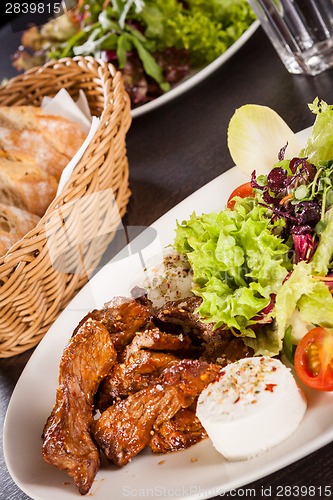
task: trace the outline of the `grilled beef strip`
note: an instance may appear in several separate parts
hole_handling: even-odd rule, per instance
[[[149,443],[149,445],[153,453],[167,453],[187,448],[207,437],[207,434],[196,415],[196,402],[187,408],[182,408],[170,419],[162,423],[160,427],[155,430]]]
[[[110,373],[102,382],[96,396],[96,406],[100,411],[104,411],[117,399],[122,399],[148,386],[150,382],[157,378],[162,371],[170,362],[178,360],[184,357],[193,357],[193,351],[190,339],[186,336],[182,335],[178,336],[162,332],[156,328],[151,328],[141,332],[137,332],[131,343],[125,347],[121,355],[121,362],[114,365]],[[156,352],[162,350],[167,352]]]
[[[73,335],[75,335],[81,324],[85,322],[87,318],[91,318],[102,323],[106,327],[110,334],[114,347],[120,353],[124,347],[132,341],[137,331],[148,328],[151,323],[153,314],[151,302],[147,300],[144,301],[139,299],[121,297],[117,297],[103,306],[103,308],[94,310],[87,314],[81,321],[78,326],[74,331]]]
[[[59,374],[59,384],[56,394],[56,402],[43,430],[43,441],[42,452],[44,460],[67,472],[69,476],[73,478],[76,485],[82,495],[87,494],[91,486],[100,464],[99,451],[91,436],[90,429],[93,419],[93,399],[100,382],[109,372],[116,359],[116,353],[108,331],[102,324],[89,317],[80,327],[65,349],[60,363]]]
[[[206,322],[202,319],[197,310],[203,300],[195,295],[187,298],[166,302],[161,308],[156,311],[154,318],[154,323],[158,325],[162,330],[169,331],[174,331],[176,327],[185,334],[189,335],[194,343],[198,342],[201,343],[203,349],[200,358],[214,364],[217,361],[222,366],[240,359],[254,355],[253,349],[245,345],[241,337],[237,337],[229,330],[222,327],[215,329],[215,324]]]
[[[117,400],[124,399],[130,395],[141,390],[149,386],[149,384],[159,376],[163,369],[171,363],[180,360],[174,354],[155,352],[145,350],[141,350],[132,355],[130,362],[124,363],[116,363],[108,375],[101,383],[95,399],[95,404],[96,408],[103,412]]]
[[[177,355],[180,357],[193,357],[193,350],[191,341],[189,337],[183,334],[179,335],[170,334],[163,332],[156,327],[150,328],[140,332],[137,332],[131,343],[127,346],[125,348],[122,355],[122,359],[127,363],[135,353],[143,349],[148,349],[156,351],[162,351],[173,352],[177,351]]]
[[[149,444],[154,429],[159,429],[163,422],[171,419],[180,409],[189,407],[208,384],[217,379],[221,371],[219,366],[196,360],[184,359],[172,364],[163,370],[161,376],[148,387],[130,395],[127,399],[117,402],[102,413],[99,419],[94,422],[92,427],[94,438],[109,460],[119,466],[124,466],[136,455]]]
[[[161,329],[166,328],[172,328],[172,325],[178,327],[178,331],[181,331],[186,334],[190,334],[194,335],[202,341],[206,341],[209,340],[213,333],[213,323],[205,323],[197,312],[196,312],[202,301],[201,297],[193,296],[185,298],[171,301],[167,301],[164,305],[157,310],[154,316],[154,321]]]

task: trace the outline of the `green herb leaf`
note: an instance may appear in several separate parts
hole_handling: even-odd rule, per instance
[[[139,39],[132,35],[129,34],[127,35],[135,47],[142,62],[145,72],[160,84],[161,88],[165,91],[167,91],[170,89],[170,85],[164,81],[163,73],[161,69],[151,54],[146,50],[144,46]]]
[[[289,361],[293,364],[294,364],[294,358],[295,346],[293,345],[292,338],[292,326],[290,325],[287,329],[284,336],[283,343],[283,350],[285,355]]]
[[[119,63],[119,67],[121,70],[125,66],[127,58],[127,52],[131,49],[132,45],[130,40],[126,33],[121,34],[118,39],[117,50],[117,55]]]

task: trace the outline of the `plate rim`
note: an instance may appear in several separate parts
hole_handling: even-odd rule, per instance
[[[42,496],[36,496],[36,491],[33,486],[23,481],[15,469],[13,458],[13,454],[10,450],[8,428],[11,424],[12,413],[15,409],[16,396],[20,393],[20,386],[24,382],[26,374],[29,373],[30,367],[34,367],[34,360],[39,357],[45,343],[47,347],[53,331],[61,324],[63,315],[70,312],[72,302],[80,302],[88,283],[74,298],[61,314],[36,348],[24,369],[18,381],[14,390],[8,406],[5,418],[3,430],[3,446],[5,462],[9,472],[17,486],[25,493],[33,498],[44,500]],[[264,467],[255,472],[250,469],[248,473],[242,475],[241,478],[232,478],[229,482],[225,491],[240,487],[264,477],[281,469],[321,448],[333,440],[333,425],[332,427],[299,447],[286,456],[285,452],[270,461],[268,460]],[[167,220],[174,219],[175,214],[180,213],[187,208],[192,199],[198,198],[213,189],[217,189],[220,184],[224,185],[225,181],[238,183],[246,177],[237,167],[233,167],[215,178],[197,190],[155,221],[149,228],[157,228],[164,225]],[[178,497],[186,500],[197,500],[211,497],[216,487],[212,485],[211,490],[207,490],[206,495],[202,493]],[[102,276],[105,265],[93,278],[99,280],[98,275]],[[62,353],[65,343],[59,342],[59,349]],[[145,229],[135,240],[142,238]],[[262,455],[267,457],[270,450]],[[47,392],[52,393],[51,387]],[[54,399],[54,392],[51,397]],[[98,493],[95,498],[98,499]]]
[[[242,35],[222,54],[206,66],[200,70],[198,70],[192,75],[183,80],[172,89],[151,101],[131,110],[131,116],[133,119],[143,115],[171,101],[192,88],[201,82],[213,73],[230,59],[251,37],[260,26],[260,22],[257,18]]]

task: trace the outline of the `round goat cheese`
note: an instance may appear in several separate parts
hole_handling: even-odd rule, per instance
[[[229,365],[223,370],[220,378],[208,386],[199,396],[196,413],[216,449],[228,460],[244,460],[252,457],[278,444],[294,432],[302,420],[307,406],[305,396],[297,384],[290,370],[280,360],[264,356],[245,358]]]

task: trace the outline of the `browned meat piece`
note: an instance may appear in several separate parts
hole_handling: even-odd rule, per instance
[[[184,333],[191,333],[198,337],[204,341],[209,341],[213,335],[215,335],[216,330],[214,330],[214,323],[210,323],[204,322],[200,315],[196,312],[202,301],[201,297],[191,296],[190,297],[173,301],[166,302],[156,313],[155,318],[159,326],[160,322],[164,325],[178,325]]]
[[[125,362],[128,362],[133,354],[142,349],[147,349],[163,351],[177,351],[181,357],[189,357],[193,352],[191,341],[189,337],[182,334],[180,335],[175,335],[162,332],[157,328],[150,328],[152,329],[147,329],[141,332],[137,332],[131,343],[124,349],[122,356]]]
[[[173,364],[165,369],[158,380],[150,386],[130,396],[125,400],[116,402],[113,406],[109,407],[93,425],[93,431],[94,437],[108,459],[117,465],[123,466],[149,444],[152,431],[159,429],[163,422],[169,420],[182,408],[186,408],[191,405],[204,388],[211,382],[217,379],[220,373],[220,367],[196,360],[185,360]]]
[[[71,476],[82,495],[88,493],[100,465],[99,451],[90,434],[90,429],[93,419],[93,399],[100,382],[109,372],[116,359],[116,352],[111,341],[109,332],[103,325],[89,318],[80,328],[65,349],[61,360],[59,372],[59,384],[56,394],[56,403],[44,427],[42,452],[45,461],[67,472]]]
[[[222,331],[216,330],[216,335],[212,336],[212,338],[204,344],[204,350],[200,359],[203,359],[208,362],[217,362],[220,366],[225,366],[240,359],[247,357],[252,357],[254,354],[254,350],[250,347],[245,345],[241,337],[235,337],[229,330]]]
[[[254,352],[253,349],[245,345],[241,337],[235,337],[230,330],[220,328],[214,329],[214,323],[207,323],[203,321],[198,312],[196,312],[202,301],[200,297],[193,296],[186,298],[168,302],[156,312],[155,319],[156,323],[163,329],[168,330],[168,325],[180,327],[183,332],[188,335],[197,337],[202,343],[203,350],[200,359],[215,363],[216,361],[223,366],[229,363],[248,356],[253,356]]]
[[[152,318],[152,310],[149,302],[143,302],[128,298],[117,297],[110,302],[105,304],[104,308],[94,310],[86,315],[79,324],[73,335],[75,335],[78,328],[85,322],[87,318],[91,318],[100,322],[105,326],[110,333],[114,347],[117,351],[121,351],[123,347],[131,342],[134,337],[136,332],[149,326]]]
[[[163,422],[159,429],[155,431],[150,441],[149,446],[154,453],[167,453],[187,448],[207,437],[207,434],[196,415],[196,402],[189,407],[181,409],[170,420]]]
[[[113,403],[115,399],[123,398],[146,387],[158,377],[164,368],[173,361],[186,357],[193,357],[193,350],[190,339],[186,336],[182,335],[174,335],[165,333],[156,328],[137,332],[130,345],[126,346],[121,356],[122,363],[115,365],[110,373],[102,383],[98,392],[96,400],[96,405],[100,411],[103,411]],[[167,351],[163,353],[153,352],[159,350]],[[175,351],[177,356],[170,354],[170,352]]]
[[[178,361],[180,359],[171,354],[141,350],[133,354],[130,361],[126,363],[121,363],[115,364],[108,376],[101,383],[96,399],[96,406],[100,411],[104,411],[118,399],[122,399],[148,386],[171,362]]]

